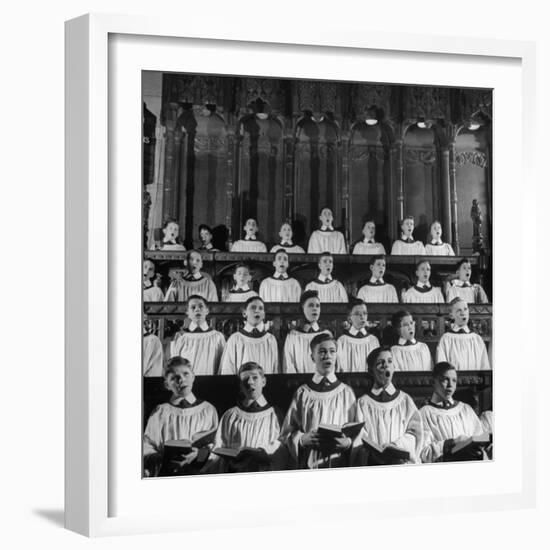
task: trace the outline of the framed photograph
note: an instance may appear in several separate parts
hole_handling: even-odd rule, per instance
[[[87,15],[66,23],[66,247],[67,251],[66,400],[66,528],[91,536],[199,529],[317,520],[316,506],[330,507],[333,519],[405,515],[418,506],[425,512],[520,508],[534,503],[535,472],[525,459],[534,450],[533,403],[527,395],[536,373],[526,368],[518,377],[518,365],[535,363],[534,352],[515,345],[512,324],[528,327],[536,294],[521,269],[533,252],[524,222],[537,191],[530,175],[532,139],[526,129],[534,113],[534,47],[531,43],[351,32],[347,29],[326,29],[321,35],[291,26],[269,33],[125,16]],[[515,281],[514,302],[506,299],[511,278]],[[518,180],[525,192],[517,197]]]

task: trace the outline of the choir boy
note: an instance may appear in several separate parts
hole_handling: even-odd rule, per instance
[[[384,256],[372,256],[369,263],[369,267],[371,274],[369,281],[358,290],[357,298],[362,300],[367,303],[397,303],[398,299],[397,292],[394,286],[384,281],[384,276],[386,269],[386,260]]]
[[[357,255],[385,255],[386,253],[384,246],[380,243],[375,241],[375,235],[376,227],[374,221],[369,220],[365,222],[362,232],[364,239],[356,243],[353,248],[352,254]]]
[[[436,362],[448,362],[455,366],[458,371],[467,370],[486,370],[491,368],[488,357],[487,348],[482,338],[468,328],[469,316],[469,308],[467,303],[461,298],[455,298],[451,303],[451,311],[450,315],[452,322],[450,330],[443,334],[437,346],[436,353]]]
[[[158,475],[163,458],[165,442],[172,440],[191,439],[195,434],[216,430],[218,425],[218,416],[214,406],[197,398],[192,391],[195,376],[191,364],[185,359],[181,357],[174,357],[168,361],[164,376],[164,387],[172,393],[169,402],[156,407],[149,417],[144,434],[143,441],[144,468],[146,477]],[[181,473],[198,473],[195,462],[198,458],[199,448],[193,447],[181,465]]]
[[[187,275],[180,279],[174,279],[167,290],[165,298],[166,302],[174,301],[185,302],[192,295],[198,295],[202,296],[209,302],[218,302],[217,290],[215,285],[210,276],[206,275],[201,272],[203,265],[201,254],[195,250],[187,251],[186,258]]]
[[[301,468],[316,468],[348,466],[352,441],[349,437],[341,436],[327,439],[318,429],[321,424],[342,425],[354,420],[356,402],[354,392],[350,387],[338,380],[335,374],[337,347],[334,338],[327,334],[318,334],[311,342],[311,354],[317,370],[311,379],[296,390],[283,424],[281,439],[286,443],[296,467]]]
[[[143,377],[162,377],[163,373],[164,354],[162,342],[154,332],[152,322],[146,319],[143,323],[143,338],[142,342],[143,352]]]
[[[304,290],[314,290],[318,292],[321,303],[329,302],[339,302],[348,303],[348,297],[345,288],[341,282],[332,278],[332,273],[334,265],[334,260],[330,252],[323,252],[318,261],[319,273],[318,277],[307,284]]]
[[[298,281],[294,278],[289,277],[287,272],[289,267],[289,256],[285,249],[279,249],[276,253],[272,264],[275,269],[273,276],[265,279],[260,283],[259,294],[262,299],[267,302],[298,302],[301,294],[301,287]]]
[[[238,240],[234,242],[231,248],[231,252],[240,252],[263,253],[267,252],[267,246],[261,241],[257,240],[258,227],[257,220],[251,218],[246,221],[244,227],[245,235],[244,239]]]
[[[286,222],[282,224],[279,232],[280,242],[271,248],[270,252],[273,253],[280,249],[280,248],[284,248],[289,254],[294,253],[305,253],[304,249],[293,242],[293,231],[290,223]]]
[[[347,252],[344,235],[340,232],[334,230],[333,223],[333,212],[328,208],[323,208],[320,214],[319,219],[321,223],[321,228],[312,232],[308,245],[308,253],[322,253],[327,251],[333,254],[346,254]]]
[[[243,305],[242,311],[246,323],[243,328],[229,337],[224,350],[221,361],[220,374],[237,374],[239,366],[250,361],[260,364],[266,374],[279,374],[278,357],[278,346],[275,337],[267,331],[265,323],[265,303],[260,297],[250,297]]]
[[[431,266],[428,260],[422,260],[416,263],[416,272],[417,281],[416,285],[410,288],[403,293],[402,298],[403,303],[445,303],[441,288],[432,286],[430,282],[431,270]]]
[[[397,334],[398,340],[396,345],[392,346],[391,350],[393,358],[394,367],[396,371],[431,371],[433,364],[430,351],[428,347],[425,343],[417,341],[415,337],[415,332],[416,328],[414,319],[408,311],[398,311],[392,317],[392,326]]]
[[[179,224],[176,222],[171,220],[167,220],[163,225],[162,231],[163,235],[162,241],[160,243],[160,247],[156,242],[152,248],[153,250],[158,249],[165,251],[185,251],[185,247],[181,243],[179,237]]]
[[[236,406],[226,411],[221,418],[214,443],[214,450],[221,448],[238,450],[246,447],[248,452],[243,453],[240,458],[232,458],[220,457],[207,469],[218,472],[235,472],[279,470],[284,468],[287,454],[279,439],[280,433],[280,425],[274,409],[267,401],[263,394],[263,389],[266,384],[266,380],[263,369],[257,362],[246,362],[239,367],[238,375],[240,380],[240,388],[241,398]]]
[[[201,246],[199,248],[200,251],[209,251],[213,252],[218,250],[212,245],[213,235],[212,230],[209,226],[205,224],[200,224],[198,230],[199,228],[199,237],[201,242]]]
[[[458,263],[456,267],[456,278],[453,279],[447,290],[447,302],[449,303],[457,297],[461,298],[468,303],[488,303],[488,298],[482,286],[476,283],[471,283],[472,267],[470,262],[467,258],[463,258]]]
[[[373,379],[373,387],[357,401],[357,421],[365,423],[360,435],[354,442],[353,463],[357,465],[368,465],[398,463],[418,463],[420,452],[422,448],[422,423],[420,414],[412,398],[407,394],[396,388],[392,382],[394,370],[393,358],[390,348],[385,345],[372,351],[367,358],[368,371]],[[363,443],[363,439],[367,439],[384,450],[380,454],[375,454],[369,451]],[[397,458],[399,452],[408,453],[408,458]]]
[[[442,242],[442,227],[440,222],[436,220],[431,224],[430,228],[431,240],[425,247],[427,255],[434,256],[454,256],[455,254],[451,244]]]
[[[249,267],[243,263],[236,266],[233,276],[235,285],[229,290],[228,296],[225,301],[230,302],[245,302],[250,298],[254,296],[258,296],[257,292],[254,291],[250,285],[251,281],[251,276]]]
[[[396,240],[393,244],[391,254],[394,255],[426,255],[425,247],[421,241],[415,241],[413,237],[414,225],[415,227],[414,217],[410,216],[406,216],[401,223],[401,228],[402,234],[400,239]]]
[[[370,352],[380,346],[379,342],[376,336],[368,334],[367,329],[367,324],[368,316],[367,305],[363,300],[354,299],[350,304],[348,311],[349,315],[348,319],[351,326],[338,338],[337,345],[338,372],[365,372],[367,365],[367,358]]]
[[[424,445],[421,454],[421,462],[434,462],[452,460],[451,451],[454,445],[472,436],[481,435],[484,431],[483,426],[472,408],[466,403],[453,399],[457,384],[457,373],[455,367],[447,362],[438,362],[433,369],[433,395],[420,410],[424,429]],[[481,459],[483,454],[477,449],[472,452],[470,460]]]
[[[225,339],[222,333],[212,329],[207,322],[209,311],[208,304],[202,296],[193,295],[188,298],[186,313],[190,323],[188,327],[177,334],[171,343],[170,350],[171,357],[178,356],[185,358],[194,366],[194,375],[213,375],[218,373],[219,365],[225,344]]]
[[[159,285],[159,278],[155,276],[155,264],[150,260],[145,260],[143,263],[143,302],[159,302],[164,300],[164,295]]]
[[[300,298],[300,304],[303,314],[304,320],[291,330],[285,340],[283,362],[283,373],[311,373],[315,372],[315,364],[312,359],[310,346],[311,342],[315,336],[321,333],[331,335],[330,331],[321,329],[319,322],[321,311],[321,302],[319,299],[318,292],[313,290],[306,290]]]

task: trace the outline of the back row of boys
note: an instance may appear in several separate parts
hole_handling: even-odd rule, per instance
[[[312,378],[295,392],[281,428],[276,412],[263,395],[266,380],[263,369],[257,362],[245,362],[238,368],[241,396],[236,406],[224,413],[219,424],[216,410],[209,402],[199,400],[193,393],[194,370],[189,361],[178,356],[170,360],[165,373],[165,387],[172,392],[171,401],[157,406],[148,420],[144,435],[144,468],[146,476],[290,469],[465,460],[479,460],[487,457],[481,442],[488,444],[493,442],[484,432],[492,433],[492,412],[485,413],[480,420],[470,406],[453,398],[457,383],[456,368],[448,362],[438,362],[433,369],[433,394],[419,411],[410,396],[396,388],[392,381],[395,366],[393,351],[387,347],[378,347],[368,354],[367,363],[374,384],[367,394],[357,399],[352,389],[335,376],[337,343],[331,335],[323,333],[315,336],[310,347],[315,370]],[[168,456],[168,451],[184,439],[188,448],[184,454]],[[482,436],[475,441],[467,438]]]
[[[430,227],[431,240],[425,245],[420,241],[414,241],[413,234],[415,224],[413,216],[406,216],[401,222],[401,237],[393,243],[391,255],[418,255],[455,256],[451,245],[442,241],[442,227],[440,221],[434,221]],[[311,234],[308,244],[307,253],[321,253],[326,251],[336,254],[347,254],[347,248],[344,235],[333,228],[333,214],[330,208],[322,208],[319,218],[321,226]],[[259,230],[257,222],[254,218],[248,218],[243,228],[245,235],[243,239],[235,241],[231,247],[231,252],[267,253],[268,249],[265,243],[256,238]],[[363,239],[354,244],[352,248],[352,254],[380,255],[386,253],[384,246],[375,240],[376,227],[374,221],[368,220],[363,227]],[[166,251],[185,250],[179,239],[179,226],[177,222],[169,220],[163,225],[163,239],[152,248]],[[273,252],[280,248],[284,248],[290,253],[305,253],[304,249],[293,243],[293,232],[290,224],[286,222],[281,225],[279,236],[281,241],[270,250]],[[212,231],[209,226],[203,224],[199,228],[199,234],[201,242],[200,250],[211,251],[216,251],[212,243]]]
[[[431,266],[428,260],[420,260],[416,266],[416,284],[403,292],[400,299],[404,303],[445,303],[459,297],[470,303],[488,303],[488,297],[482,286],[471,282],[472,268],[470,261],[464,258],[457,263],[455,277],[442,289],[430,284]],[[165,294],[160,287],[160,280],[155,275],[155,264],[150,260],[145,260],[143,267],[144,276],[143,283],[144,301],[186,301],[190,295],[200,295],[210,302],[219,301],[216,286],[210,276],[202,273],[203,262],[200,253],[196,251],[189,251],[186,255],[186,276],[173,278]],[[274,274],[260,282],[259,295],[266,302],[298,302],[302,291],[300,283],[288,275],[289,263],[289,255],[285,250],[281,249],[276,252],[273,262]],[[395,287],[384,280],[386,261],[384,256],[371,256],[369,267],[371,275],[369,281],[358,290],[357,297],[368,303],[398,303],[399,298]],[[306,285],[305,290],[314,290],[318,292],[321,302],[343,303],[348,302],[348,295],[343,284],[332,276],[334,265],[333,256],[329,253],[322,253],[318,260],[319,273],[315,279]],[[258,295],[250,286],[251,276],[248,266],[241,264],[236,267],[233,277],[235,283],[224,300],[230,302],[243,302],[252,296]]]
[[[187,307],[188,326],[177,333],[171,342],[168,353],[170,357],[182,357],[192,363],[196,375],[237,374],[239,366],[247,362],[259,362],[266,374],[280,374],[277,339],[268,330],[270,325],[265,322],[265,305],[261,297],[253,296],[244,303],[242,309],[244,320],[243,328],[232,334],[226,342],[222,333],[213,329],[207,322],[209,310],[207,301],[199,295],[188,298]],[[460,370],[476,370],[491,369],[487,349],[482,338],[468,328],[469,316],[468,303],[457,297],[451,304],[452,327],[441,337],[436,350],[436,362],[447,361]],[[330,331],[320,326],[321,304],[317,291],[307,291],[302,294],[300,302],[304,318],[288,334],[285,341],[282,368],[282,373],[303,373],[314,372],[315,368],[311,358],[310,343],[319,334],[332,335]],[[337,339],[337,367],[340,372],[365,372],[368,353],[380,346],[379,339],[367,331],[368,312],[366,302],[355,299],[348,307],[349,328]],[[415,338],[415,322],[408,311],[400,311],[393,316],[392,324],[398,342],[392,348],[396,368],[400,371],[426,371],[432,369],[432,358],[428,346]],[[163,344],[151,330],[147,322],[143,343],[143,371],[145,376],[162,376],[164,359]]]

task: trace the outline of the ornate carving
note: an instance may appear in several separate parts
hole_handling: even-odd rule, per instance
[[[404,159],[406,163],[411,164],[425,164],[423,165],[433,164],[436,160],[436,155],[435,150],[431,149],[417,148],[412,148],[406,147],[404,150]]]
[[[356,145],[352,145],[349,150],[349,157],[351,161],[360,161],[367,160],[373,158],[380,162],[384,161],[386,158],[386,154],[381,146],[372,146]]]
[[[226,148],[226,136],[208,136],[196,135],[194,141],[194,146],[195,152],[208,151],[218,151]]]
[[[484,89],[465,89],[459,91],[459,96],[460,114],[459,118],[464,121],[469,119],[475,112],[480,112],[491,119],[492,117],[492,91]]]
[[[431,120],[443,119],[449,122],[450,118],[450,104],[449,89],[426,86],[408,86],[404,88],[405,95],[404,110],[404,120],[415,121],[420,117]]]
[[[245,78],[241,90],[241,105],[249,105],[255,101],[260,99],[269,105],[271,112],[278,113],[284,110],[285,92],[282,80],[274,79]]]
[[[469,164],[483,168],[487,167],[487,154],[479,151],[464,151],[462,152],[456,152],[455,158],[456,166],[463,166]]]
[[[337,93],[337,84],[332,82],[301,81],[297,83],[298,91],[298,105],[299,111],[309,111],[313,112],[315,117],[319,119],[322,114],[327,112],[336,113]]]
[[[387,117],[389,116],[390,106],[390,98],[392,86],[377,84],[357,83],[359,84],[353,84],[351,93],[352,99],[352,106],[356,117],[362,116],[366,109],[372,106],[382,109]]]

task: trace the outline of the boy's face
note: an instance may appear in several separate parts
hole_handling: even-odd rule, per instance
[[[386,268],[386,264],[385,260],[381,259],[377,259],[374,263],[374,264],[369,266],[373,277],[377,279],[383,278]]]
[[[472,269],[471,265],[469,262],[465,262],[460,265],[460,266],[457,271],[457,275],[459,279],[460,280],[464,282],[469,282],[471,277]]]
[[[458,327],[462,327],[466,326],[469,320],[469,308],[467,303],[462,300],[453,304],[451,311],[451,317],[454,322]]]
[[[212,240],[212,235],[208,229],[202,228],[199,235],[201,241],[204,245],[209,244]]]
[[[392,353],[388,351],[382,351],[379,355],[374,366],[372,374],[375,384],[379,387],[384,387],[390,384],[392,380],[394,369]]]
[[[174,222],[169,222],[163,230],[165,240],[174,240],[178,237],[179,233],[179,226],[178,224]]]
[[[164,382],[165,386],[176,398],[184,395],[188,392],[192,390],[192,388],[195,377],[190,367],[185,366],[179,366],[168,373]]]
[[[250,325],[254,327],[258,325],[264,321],[265,317],[265,310],[263,302],[260,300],[254,300],[248,304],[245,313],[245,319]]]
[[[234,279],[237,285],[242,286],[249,283],[251,279],[250,273],[248,269],[245,267],[238,267],[235,272],[233,276]]]
[[[441,240],[442,232],[442,228],[440,222],[436,222],[432,224],[431,229],[431,235],[433,240],[437,240],[437,241]]]
[[[417,267],[416,271],[416,275],[420,283],[428,283],[431,275],[431,267],[429,263],[427,262],[423,262]]]
[[[209,313],[209,310],[203,300],[197,298],[193,298],[189,300],[187,307],[187,315],[189,319],[197,324],[204,322]]]
[[[402,232],[405,236],[410,237],[411,237],[414,229],[414,221],[411,219],[405,219],[402,224],[401,226]]]
[[[374,223],[369,221],[370,222],[366,222],[363,228],[363,234],[366,240],[374,239],[375,233],[375,225]]]
[[[434,392],[442,401],[446,401],[450,399],[454,394],[456,390],[457,384],[457,374],[455,369],[449,369],[441,375],[435,378],[433,384]]]
[[[144,279],[148,280],[153,278],[155,274],[155,268],[154,264],[150,261],[145,261],[143,264],[143,273]]]
[[[398,333],[400,337],[406,340],[410,340],[414,338],[415,334],[415,322],[412,317],[412,316],[408,315],[403,317],[398,328]]]
[[[202,258],[200,254],[196,252],[192,252],[189,256],[188,263],[188,269],[192,272],[196,272],[200,271],[203,265]]]
[[[240,381],[240,385],[242,392],[247,399],[257,400],[262,395],[266,382],[265,377],[261,371],[257,370],[244,371],[239,375]]]
[[[254,236],[258,232],[258,228],[257,223],[255,219],[248,219],[245,224],[244,229],[244,230],[248,236]]]
[[[364,328],[367,324],[368,314],[366,305],[362,304],[358,305],[355,305],[350,312],[349,319],[353,327],[357,330]]]
[[[292,229],[290,225],[285,223],[281,227],[279,234],[280,237],[282,242],[291,242],[292,240],[293,234]]]
[[[278,252],[275,257],[273,264],[277,273],[286,273],[288,269],[289,265],[289,261],[288,256],[285,252]]]
[[[327,208],[326,208],[321,211],[319,218],[321,222],[324,226],[332,226],[333,222],[333,214],[331,210]]]
[[[307,299],[303,306],[303,310],[304,316],[309,323],[319,322],[318,321],[320,317],[321,307],[321,303],[318,297],[312,297]]]
[[[333,258],[330,256],[323,256],[319,259],[318,266],[321,274],[327,276],[331,274],[333,270]]]
[[[326,340],[317,345],[313,351],[311,356],[316,366],[317,373],[323,376],[329,375],[334,372],[336,363],[336,357],[337,349],[335,341],[331,340]]]

